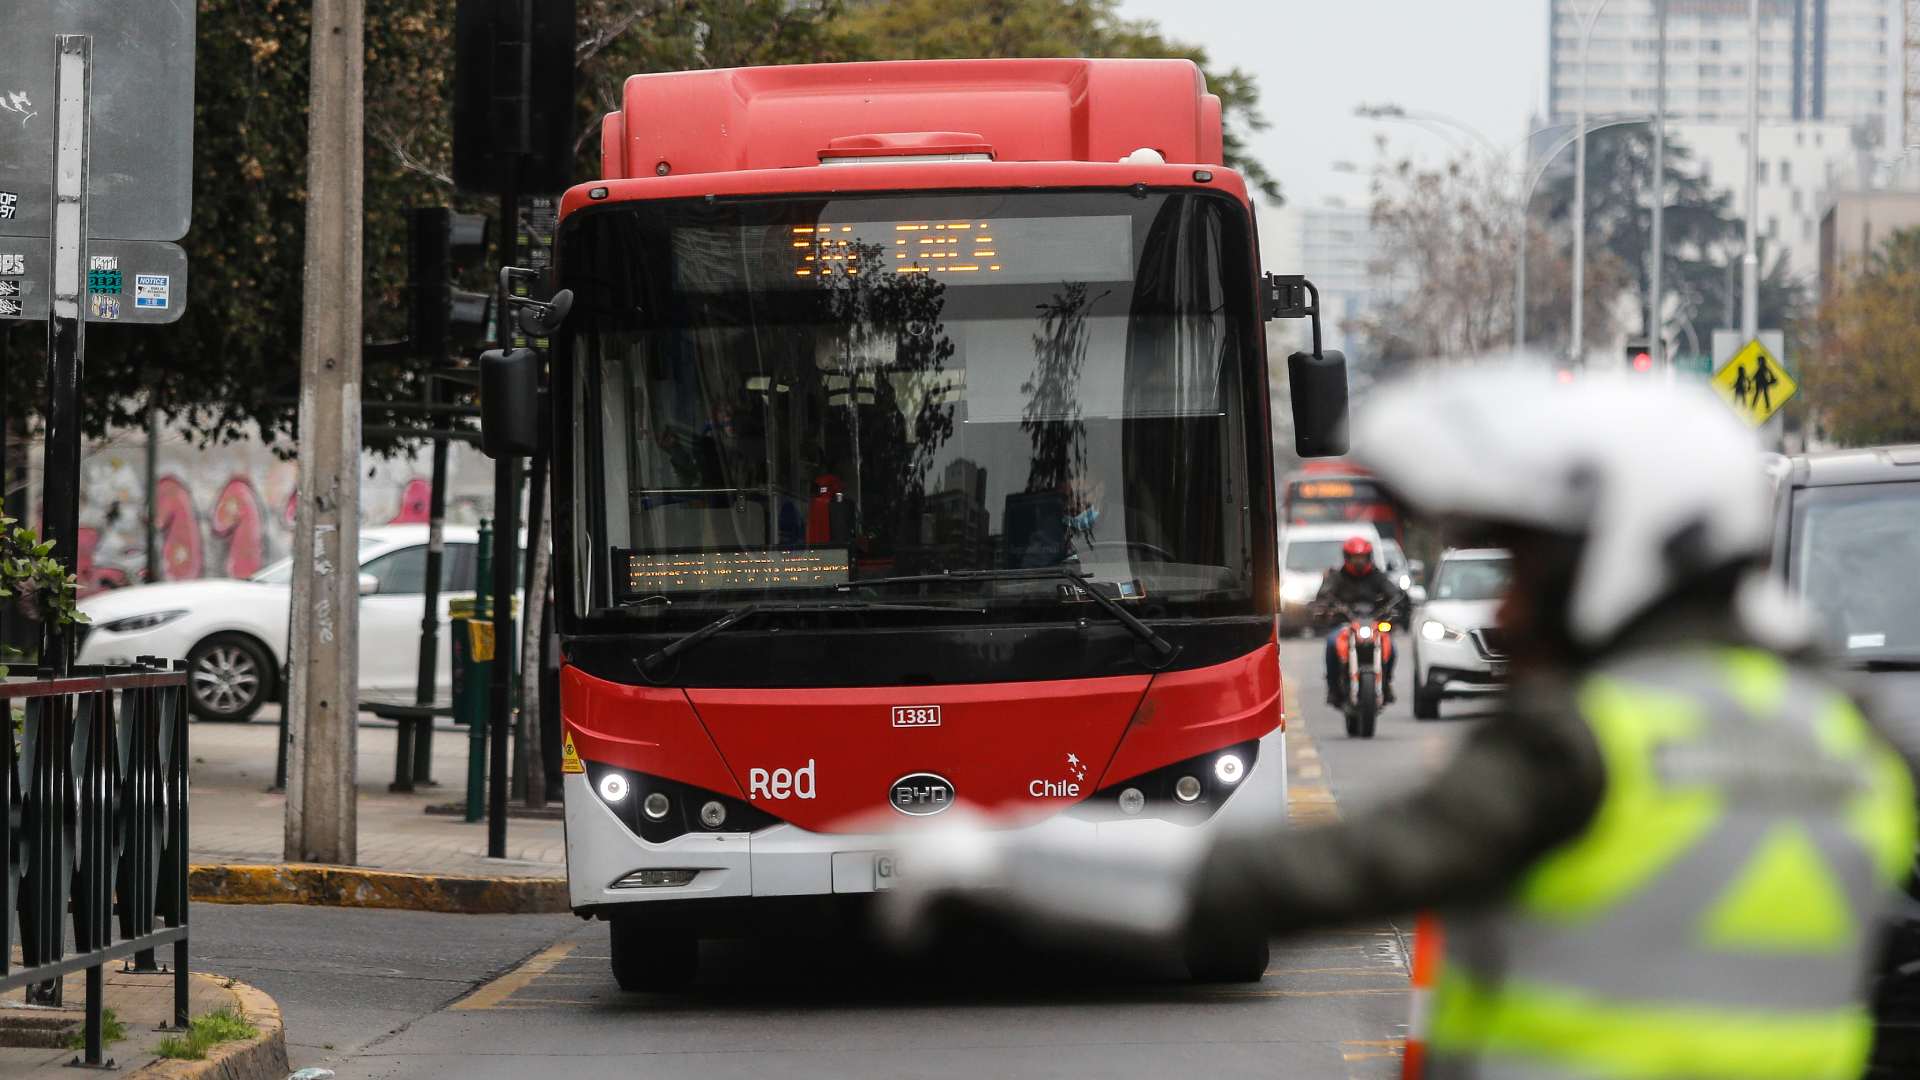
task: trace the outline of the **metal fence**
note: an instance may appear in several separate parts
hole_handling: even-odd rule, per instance
[[[29,1002],[59,1004],[64,975],[85,970],[85,1064],[103,1064],[102,1021],[105,963],[125,958],[128,972],[162,973],[155,950],[171,944],[175,1026],[187,1024],[188,800],[186,665],[144,657],[134,666],[78,668],[69,675],[0,680],[0,700],[7,705],[9,737],[0,738],[0,849],[5,859],[0,882],[0,994],[25,987]],[[11,957],[16,927],[22,963],[16,970]],[[73,953],[67,956],[69,912]]]

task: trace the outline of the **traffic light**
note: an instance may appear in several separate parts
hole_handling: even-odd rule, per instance
[[[1634,374],[1651,374],[1654,367],[1654,362],[1650,346],[1644,343],[1629,343],[1626,348],[1627,370]]]
[[[417,356],[436,361],[445,359],[452,351],[487,340],[494,299],[492,294],[454,289],[452,277],[458,265],[485,258],[489,220],[483,215],[456,213],[442,206],[409,209],[409,240],[410,338]]]
[[[453,94],[453,174],[458,188],[471,192],[559,192],[573,183],[576,39],[575,0],[459,0],[455,12],[455,44]]]

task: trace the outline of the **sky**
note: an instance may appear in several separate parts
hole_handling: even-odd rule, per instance
[[[1386,135],[1394,152],[1439,160],[1454,149],[1443,137],[1415,124],[1361,119],[1353,114],[1357,105],[1391,103],[1444,116],[1477,130],[1502,149],[1517,149],[1544,100],[1548,0],[1121,0],[1124,16],[1155,21],[1168,37],[1203,46],[1217,65],[1242,68],[1258,78],[1263,111],[1274,126],[1255,137],[1254,152],[1280,181],[1289,204],[1308,207],[1338,198],[1353,206],[1365,206],[1369,172],[1377,158],[1376,135]],[[1343,163],[1358,168],[1358,173],[1336,171]]]

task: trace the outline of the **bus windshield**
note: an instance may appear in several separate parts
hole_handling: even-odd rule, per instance
[[[573,215],[562,238],[563,284],[574,289],[570,386],[576,604],[585,612],[638,605],[701,606],[815,600],[870,579],[974,570],[1068,568],[1147,614],[1253,614],[1254,463],[1265,448],[1249,446],[1258,355],[1244,210],[1210,193],[1023,192],[786,198],[614,205]],[[1077,618],[1055,581],[1026,579],[950,591],[956,605],[1028,608],[1035,618]]]

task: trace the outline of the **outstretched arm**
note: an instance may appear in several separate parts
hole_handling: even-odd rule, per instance
[[[1207,856],[1195,887],[1193,920],[1198,926],[1222,919],[1256,922],[1276,932],[1350,922],[1485,899],[1512,885],[1532,862],[1585,827],[1599,803],[1605,780],[1598,748],[1587,726],[1567,708],[1555,708],[1550,715],[1501,714],[1473,734],[1452,763],[1426,787],[1330,827],[1273,830],[1224,836]]]

